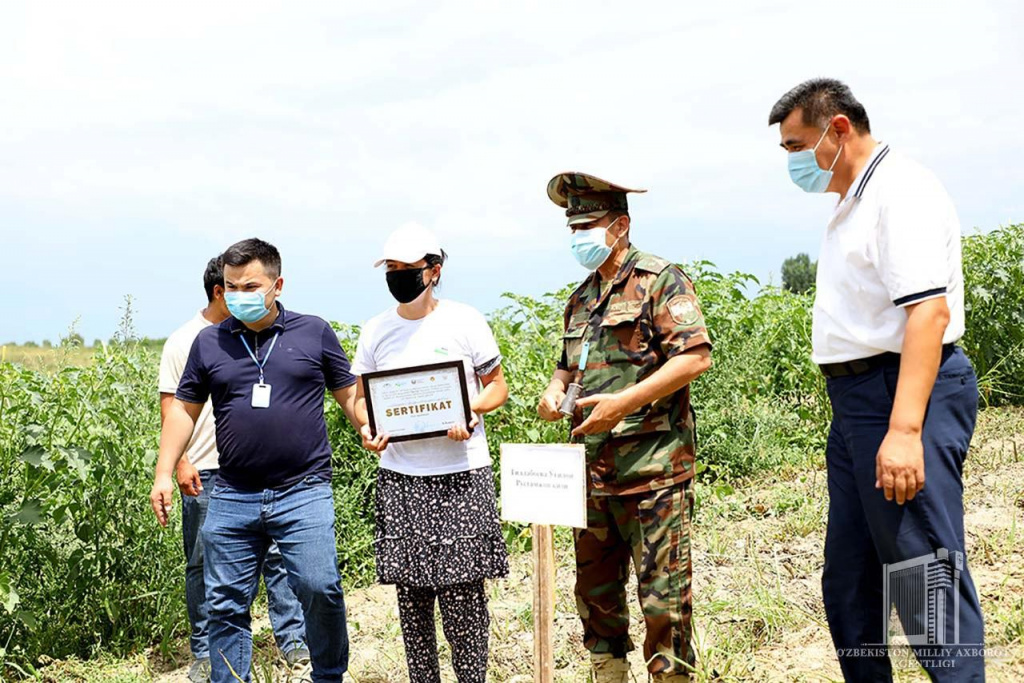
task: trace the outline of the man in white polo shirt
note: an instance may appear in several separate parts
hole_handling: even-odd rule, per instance
[[[840,199],[826,228],[819,257],[813,321],[813,357],[825,374],[834,416],[826,452],[830,501],[822,583],[826,614],[844,676],[849,681],[892,681],[887,622],[893,603],[919,661],[935,681],[984,681],[984,658],[965,656],[983,644],[983,622],[978,597],[964,558],[962,467],[974,429],[978,399],[977,381],[972,366],[956,343],[965,332],[960,225],[951,199],[933,173],[872,138],[867,112],[842,82],[817,78],[796,86],[773,106],[768,125],[778,124],[792,180],[807,192],[837,192]]]
[[[176,477],[182,496],[182,519],[186,568],[186,602],[191,629],[190,646],[194,660],[189,672],[189,680],[193,683],[204,683],[210,679],[210,654],[208,644],[208,610],[204,577],[203,550],[199,536],[209,505],[209,493],[216,483],[219,464],[211,402],[207,402],[203,407],[185,454],[178,464]],[[219,257],[209,260],[203,278],[208,304],[167,339],[162,352],[159,375],[159,387],[162,419],[173,400],[194,340],[202,329],[226,320],[230,315],[225,302],[222,266]],[[302,609],[288,582],[285,568],[276,544],[269,549],[263,568],[264,583],[267,589],[270,618],[278,646],[290,666],[307,662],[309,654],[305,644],[305,629]]]

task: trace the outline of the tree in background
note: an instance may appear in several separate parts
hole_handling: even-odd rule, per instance
[[[817,263],[811,261],[807,253],[801,253],[785,260],[781,270],[784,289],[793,293],[802,294],[813,288],[816,278]]]

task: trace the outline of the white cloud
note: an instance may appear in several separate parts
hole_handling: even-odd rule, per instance
[[[198,252],[255,232],[279,240],[298,268],[317,272],[323,259],[361,288],[380,286],[361,266],[390,230],[410,220],[430,226],[465,259],[454,271],[486,282],[470,291],[484,307],[503,289],[543,287],[578,276],[565,250],[562,216],[543,194],[547,178],[561,170],[582,170],[651,191],[633,200],[637,242],[674,258],[711,257],[722,265],[767,273],[794,250],[814,251],[828,199],[806,197],[791,186],[766,113],[780,93],[806,77],[825,74],[847,79],[869,109],[877,133],[935,169],[957,200],[965,225],[985,225],[1022,215],[1020,154],[1024,136],[1016,120],[1024,99],[1016,85],[1024,59],[1019,2],[897,3],[870,0],[853,8],[790,2],[690,3],[410,2],[4,3],[0,15],[0,227],[67,240],[88,230],[88,259],[107,265],[126,237],[149,236],[155,245],[195,243]],[[544,274],[501,281],[488,262],[523,259]],[[16,255],[4,278],[22,281],[40,266]],[[98,283],[107,304],[126,287],[113,273]],[[58,332],[77,308],[52,312]],[[325,303],[320,286],[306,292],[313,308]],[[194,279],[187,273],[167,274],[184,289]],[[44,253],[31,243],[13,242],[27,254]],[[154,312],[154,326],[173,325]]]

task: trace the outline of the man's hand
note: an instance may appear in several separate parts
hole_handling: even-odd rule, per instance
[[[199,495],[203,489],[200,475],[198,470],[191,464],[187,458],[182,458],[179,462],[176,471],[176,476],[179,489],[183,495],[195,497]]]
[[[925,474],[923,446],[920,433],[904,432],[889,430],[876,456],[876,488],[884,489],[885,499],[891,501],[895,497],[896,502],[901,505],[906,501],[912,500],[925,485]]]
[[[542,397],[539,403],[537,410],[540,417],[544,420],[550,422],[555,422],[565,418],[566,416],[559,412],[559,408],[566,395],[564,390],[555,388],[547,390]]]
[[[151,490],[150,497],[151,506],[156,516],[159,523],[162,527],[166,527],[168,522],[169,516],[173,506],[174,484],[173,478],[169,475],[162,475],[158,474],[155,478],[153,486]]]
[[[388,434],[379,434],[373,437],[369,424],[365,424],[360,429],[360,434],[362,438],[362,445],[366,449],[379,454],[387,447],[389,438]]]
[[[474,414],[468,428],[460,425],[456,425],[449,430],[447,435],[449,439],[459,442],[468,440],[479,423],[478,415]]]
[[[575,403],[579,409],[594,405],[594,409],[586,420],[584,420],[572,433],[573,437],[608,432],[621,421],[628,414],[629,410],[620,394],[597,394],[581,398]]]
[[[175,474],[203,407],[201,403],[184,402],[174,398],[164,406],[164,412],[160,438],[160,448],[155,469],[154,484],[150,494],[150,503],[159,523],[163,526],[167,525],[169,515],[172,508],[175,483]]]

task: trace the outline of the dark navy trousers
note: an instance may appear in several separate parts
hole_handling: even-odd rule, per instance
[[[919,600],[925,589],[903,589],[884,579],[884,566],[944,553],[964,553],[962,468],[975,426],[978,401],[977,380],[970,362],[958,347],[943,354],[943,361],[930,399],[923,430],[926,486],[903,506],[885,499],[883,491],[875,488],[877,453],[888,429],[898,378],[898,367],[882,367],[860,375],[828,379],[828,391],[833,410],[833,421],[827,447],[829,506],[822,587],[829,626],[845,680],[859,682],[892,681],[892,668],[885,642],[885,620],[893,602],[907,635],[924,633],[927,618],[935,619],[935,595]],[[945,623],[932,627],[944,644],[913,644],[915,656],[934,681],[984,681],[983,620],[977,594],[965,560],[958,581],[949,581],[940,599],[945,602]],[[933,560],[928,566],[950,572],[950,567]],[[889,604],[885,604],[885,587],[889,588]],[[909,609],[906,605],[926,605],[920,609]],[[958,615],[952,606],[959,599]]]

